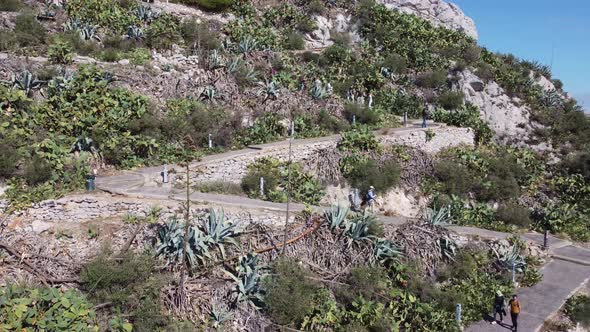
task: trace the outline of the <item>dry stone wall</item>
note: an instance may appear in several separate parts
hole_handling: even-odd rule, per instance
[[[207,161],[199,164],[193,169],[193,181],[204,182],[220,181],[238,183],[246,175],[248,166],[258,159],[265,157],[270,157],[283,161],[287,161],[289,156],[289,144],[281,143],[262,148],[259,152],[247,152],[228,157],[224,159]],[[433,137],[428,139],[425,130],[415,130],[389,135],[378,136],[379,141],[385,145],[405,145],[420,149],[428,153],[435,153],[445,148],[466,144],[474,145],[474,133],[471,128],[443,127],[432,129]],[[319,151],[326,149],[336,149],[340,136],[336,135],[320,140],[307,140],[297,141],[292,147],[292,157],[294,162],[305,162]]]
[[[148,217],[150,210],[155,208],[159,209],[158,222],[165,222],[175,215],[182,214],[180,202],[171,200],[165,201],[160,200],[138,199],[126,197],[96,194],[83,194],[70,196],[55,200],[47,200],[39,203],[26,210],[13,214],[10,219],[9,227],[18,230],[37,233],[41,233],[50,229],[57,225],[82,223],[90,221],[114,218],[122,218],[128,215],[140,217]],[[268,211],[245,211],[238,209],[225,207],[224,212],[228,219],[238,224],[259,223],[270,225],[284,223],[284,216]],[[207,212],[209,207],[196,206],[191,210],[194,215]]]

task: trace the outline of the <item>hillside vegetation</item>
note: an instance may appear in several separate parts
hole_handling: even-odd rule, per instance
[[[189,329],[281,328],[321,331],[385,331],[394,326],[401,331],[458,331],[454,318],[455,303],[463,303],[465,324],[480,319],[489,309],[488,296],[499,288],[510,293],[509,267],[518,263],[518,280],[529,286],[540,280],[533,257],[524,262],[525,245],[513,237],[500,252],[485,246],[460,248],[441,226],[447,222],[509,232],[530,229],[549,232],[581,242],[590,242],[590,120],[545,65],[486,50],[461,32],[439,27],[415,16],[388,9],[374,1],[311,1],[181,0],[173,2],[197,9],[201,17],[186,16],[135,0],[66,0],[55,6],[52,1],[9,0],[0,5],[10,24],[0,30],[0,68],[0,181],[5,184],[9,212],[25,209],[41,201],[81,190],[92,168],[104,172],[198,160],[201,156],[284,139],[294,131],[296,139],[341,134],[341,140],[323,168],[332,178],[270,158],[253,162],[239,187],[229,188],[254,198],[285,202],[289,191],[293,200],[317,206],[331,181],[365,190],[374,185],[379,195],[399,186],[427,199],[430,208],[419,224],[397,231],[385,230],[373,217],[334,207],[323,216],[302,215],[299,220],[306,225],[317,225],[317,234],[307,238],[279,260],[274,251],[252,256],[252,243],[225,218],[212,212],[191,225],[190,256],[182,257],[184,219],[160,222],[145,253],[116,256],[106,252],[79,266],[79,292],[18,284],[0,288],[0,328],[10,330],[50,328],[126,331]],[[399,126],[404,113],[417,120],[426,113],[433,121],[475,130],[477,145],[447,149],[432,157],[405,147],[379,145],[372,130]],[[478,107],[468,102],[459,85],[461,73],[472,72],[487,86],[497,83],[515,106],[527,110],[527,123],[515,124],[528,132],[526,139],[507,140],[493,131]],[[331,32],[331,45],[322,49],[307,49],[307,35],[318,28],[316,16],[333,17],[340,12],[349,15],[356,32]],[[193,307],[174,298],[175,280],[186,261],[193,284],[204,283],[204,301],[193,287]],[[242,232],[253,235],[256,249],[283,241],[281,232],[251,228]],[[257,190],[260,176],[268,180],[266,191]],[[40,312],[64,312],[68,314],[41,317]],[[542,77],[554,87],[546,89],[538,83]],[[6,308],[18,301],[19,315]]]

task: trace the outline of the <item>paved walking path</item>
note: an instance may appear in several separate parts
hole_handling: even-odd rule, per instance
[[[573,246],[567,241],[549,236],[549,250],[554,258],[540,270],[544,279],[534,287],[517,290],[523,307],[519,322],[519,332],[536,332],[547,318],[559,309],[568,297],[586,282],[590,276],[590,250]],[[161,171],[161,166],[126,172],[120,175],[100,178],[97,179],[97,187],[102,190],[118,194],[140,198],[185,200],[187,195],[183,189],[175,189],[168,185],[156,185],[150,179]],[[191,201],[203,204],[230,206],[251,210],[286,212],[286,204],[263,201],[240,196],[192,192],[190,196]],[[245,149],[207,156],[192,166],[202,163],[220,162],[243,155],[288,144],[284,141],[256,146]],[[488,239],[506,239],[509,234],[472,227],[456,226],[448,226],[450,230],[462,235],[477,236]],[[510,328],[497,325],[492,325],[485,320],[467,327],[466,332],[506,331]],[[339,135],[301,140],[295,140],[292,144],[307,144],[338,139]],[[408,221],[403,217],[392,217],[378,216],[383,222],[393,224],[402,224]],[[521,236],[543,245],[543,234],[530,232]],[[394,129],[390,134],[421,130],[421,128],[412,127]],[[304,204],[291,203],[290,211],[297,212],[305,208]],[[490,307],[494,295],[490,294]],[[323,207],[315,207],[320,212]]]
[[[519,332],[535,332],[540,330],[545,320],[558,311],[568,298],[587,282],[590,278],[590,250],[569,245],[561,248],[552,249],[553,254],[577,260],[581,263],[572,262],[561,259],[553,259],[540,270],[543,276],[542,281],[533,287],[520,289],[516,291],[522,306],[522,311],[519,317]],[[511,322],[509,317],[504,320],[505,325],[492,325],[489,321],[483,320],[468,327],[466,332],[485,332],[506,331],[510,329]],[[490,293],[490,312],[494,295]],[[580,264],[586,262],[588,264]]]

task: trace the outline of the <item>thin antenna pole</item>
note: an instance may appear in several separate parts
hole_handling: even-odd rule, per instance
[[[288,233],[288,227],[290,211],[291,191],[291,175],[292,153],[292,144],[294,137],[294,130],[291,131],[291,136],[289,140],[288,168],[287,179],[287,203],[286,212],[285,227],[284,232],[283,243],[286,244]],[[281,256],[284,256],[285,249],[286,245],[283,245],[281,251]],[[293,118],[291,114],[291,126],[294,126]]]

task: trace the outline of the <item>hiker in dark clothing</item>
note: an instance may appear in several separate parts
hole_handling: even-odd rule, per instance
[[[503,318],[506,313],[504,308],[505,304],[505,300],[503,295],[501,291],[499,290],[498,290],[495,297],[494,301],[493,314],[493,319],[492,324],[496,324],[496,314],[500,314],[500,323],[504,322],[503,321]]]
[[[513,331],[517,331],[518,322],[518,318],[521,308],[520,304],[517,298],[517,297],[516,293],[509,302],[511,317],[512,323],[512,327]]]

